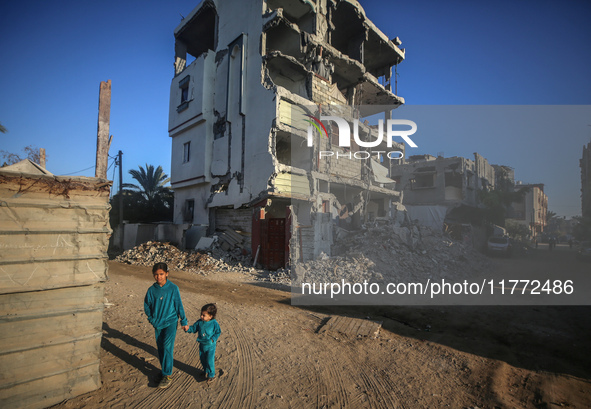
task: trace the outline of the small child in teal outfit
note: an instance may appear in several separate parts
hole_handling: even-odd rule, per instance
[[[215,304],[205,304],[201,310],[201,319],[196,322],[186,330],[187,333],[198,333],[197,341],[199,344],[199,353],[200,361],[203,367],[208,382],[215,379],[215,353],[217,341],[221,333],[220,327],[215,318],[217,312],[217,308]]]

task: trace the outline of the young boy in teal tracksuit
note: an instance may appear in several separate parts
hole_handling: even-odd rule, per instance
[[[173,366],[173,360],[174,344],[177,330],[178,320],[180,317],[182,328],[186,331],[188,328],[188,323],[181,300],[178,287],[173,283],[168,280],[168,266],[164,263],[156,263],[153,267],[152,271],[156,282],[147,291],[144,302],[144,310],[149,322],[155,329],[155,335],[159,358],[162,370],[161,378],[158,387],[165,388],[170,385]]]
[[[217,308],[215,304],[207,304],[201,308],[201,319],[196,322],[185,332],[198,334],[197,342],[199,342],[199,351],[200,361],[205,372],[205,375],[209,383],[215,379],[215,353],[217,341],[221,333],[220,327],[215,318],[217,312]]]

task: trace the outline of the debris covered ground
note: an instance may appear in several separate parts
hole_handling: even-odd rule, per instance
[[[162,262],[167,263],[169,270],[184,271],[205,276],[212,274],[228,272],[243,274],[254,280],[270,282],[289,285],[290,281],[289,272],[285,270],[273,271],[254,268],[248,257],[234,249],[224,250],[216,243],[206,251],[184,251],[169,243],[150,241],[125,251],[116,257],[116,261],[128,264],[152,267],[155,263]]]
[[[339,232],[340,236],[335,246],[335,253],[343,255],[330,257],[322,254],[317,260],[301,263],[302,274],[298,274],[298,281],[335,282],[344,278],[351,282],[394,282],[412,282],[435,278],[457,281],[486,274],[492,266],[492,261],[469,245],[452,239],[444,234],[424,226],[401,226],[396,223],[377,226],[368,226],[358,232]]]
[[[303,273],[298,275],[298,280],[307,281],[327,282],[344,279],[354,282],[370,281],[375,282],[393,281],[408,282],[430,278],[458,280],[484,274],[491,269],[492,261],[469,245],[452,239],[444,234],[425,227],[387,224],[378,226],[366,226],[362,229],[350,232],[340,231],[334,247],[336,253],[340,255],[330,257],[322,253],[317,260],[297,263]],[[290,269],[281,269],[277,271],[269,271],[253,267],[249,255],[244,255],[241,248],[228,247],[228,242],[224,240],[217,240],[205,251],[183,251],[168,243],[148,242],[126,251],[115,259],[120,262],[137,265],[150,266],[157,262],[166,262],[171,269],[182,270],[202,275],[206,275],[218,272],[236,272],[248,275],[257,280],[273,282],[291,286]]]

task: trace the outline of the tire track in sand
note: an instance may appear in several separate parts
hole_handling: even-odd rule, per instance
[[[355,349],[353,344],[348,342],[349,359],[353,367],[357,369],[362,382],[365,388],[370,407],[378,409],[409,409],[404,405],[402,394],[397,385],[384,375],[383,371],[376,371],[376,369],[365,361],[353,358],[359,354]]]
[[[150,388],[151,393],[138,402],[132,404],[133,407],[144,408],[177,408],[184,405],[190,401],[191,407],[195,407],[195,403],[192,398],[187,392],[193,390],[196,382],[195,377],[201,364],[199,358],[199,346],[193,337],[182,340],[182,344],[178,340],[179,335],[186,336],[182,332],[183,330],[179,327],[177,331],[177,338],[174,355],[175,357],[175,365],[173,369],[173,381],[167,389]],[[187,310],[196,308],[194,300],[186,302]],[[188,353],[183,352],[189,347]],[[180,363],[183,369],[178,368]]]
[[[385,378],[389,379],[389,382],[396,385],[404,385],[401,387],[397,387],[398,396],[411,396],[420,401],[425,402],[429,397],[421,396],[417,392],[416,384],[407,382],[402,383],[400,382],[402,375],[406,371],[414,370],[416,377],[425,379],[436,378],[439,390],[433,391],[442,394],[448,393],[462,387],[461,375],[465,373],[461,370],[464,365],[460,355],[451,355],[438,345],[434,345],[427,341],[417,340],[408,343],[400,348],[400,353],[405,355],[408,359],[405,360],[406,364],[396,365],[397,371],[382,371]]]
[[[199,364],[198,351],[198,345],[195,343],[191,348],[188,353],[181,358],[184,364],[195,368],[192,374],[189,374],[176,368],[173,374],[173,380],[169,387],[165,389],[154,388],[153,392],[140,401],[133,404],[134,407],[141,407],[176,408],[187,399],[187,391],[195,382],[194,374]],[[175,360],[179,360],[178,356]]]
[[[228,337],[229,343],[234,342],[236,347],[235,352],[236,354],[235,365],[230,368],[222,368],[225,373],[223,377],[223,394],[218,397],[212,406],[221,409],[248,409],[254,407],[254,374],[255,370],[254,365],[253,352],[251,348],[252,341],[247,340],[244,334],[240,329],[240,323],[237,319],[230,317],[226,317],[235,323],[225,326],[231,335]],[[220,379],[217,383],[212,384],[214,389],[219,384]]]
[[[349,375],[350,379],[348,382],[344,382],[342,374],[350,374],[357,370],[348,359],[340,359],[341,354],[335,355],[332,351],[339,350],[338,346],[335,348],[323,348],[321,343],[317,343],[318,351],[308,351],[307,355],[308,359],[304,361],[306,368],[307,378],[313,392],[316,396],[315,403],[316,408],[320,409],[325,408],[360,408],[361,403],[358,397],[350,399],[353,391],[348,392],[344,385],[355,383],[353,378]]]

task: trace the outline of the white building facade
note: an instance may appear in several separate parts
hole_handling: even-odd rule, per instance
[[[325,120],[325,138],[315,134],[313,147],[307,144],[309,124],[295,119],[307,115],[318,118],[335,107],[369,115],[379,113],[387,120],[391,110],[405,102],[393,93],[392,69],[405,58],[398,39],[391,40],[370,22],[356,0],[205,0],[175,29],[175,71],[170,94],[169,132],[172,142],[171,184],[175,194],[174,223],[185,227],[185,247],[194,247],[198,238],[224,228],[240,231],[249,238],[248,248],[253,258],[258,251],[262,264],[269,268],[284,267],[293,258],[304,261],[317,257],[322,252],[330,254],[337,228],[353,228],[368,220],[391,217],[400,195],[389,176],[397,157],[388,158],[385,154],[361,155],[358,143],[345,148],[339,145],[337,127]],[[375,141],[379,129],[362,121],[358,126],[359,139]],[[402,144],[383,141],[373,151],[405,151]]]

